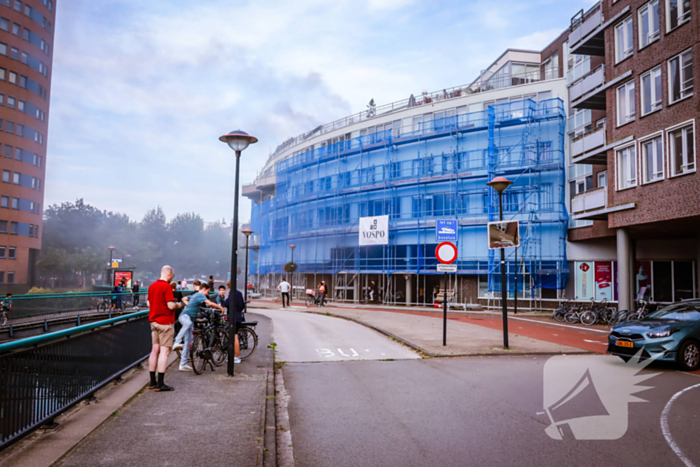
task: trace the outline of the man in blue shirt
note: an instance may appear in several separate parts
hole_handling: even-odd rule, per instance
[[[182,349],[179,371],[193,371],[192,367],[188,363],[189,351],[193,338],[192,333],[194,326],[194,322],[201,308],[206,305],[220,310],[225,313],[226,310],[221,306],[208,300],[209,286],[207,283],[202,283],[198,292],[189,297],[184,297],[183,302],[187,305],[181,313],[179,319],[182,327],[175,339],[175,343],[172,350]]]

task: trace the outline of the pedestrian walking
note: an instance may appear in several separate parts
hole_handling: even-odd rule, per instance
[[[370,297],[370,302],[373,303],[375,302],[375,298],[377,295],[377,287],[376,282],[372,280],[370,284],[370,289],[369,293]]]
[[[222,306],[212,302],[208,299],[209,287],[208,283],[202,283],[198,292],[189,297],[185,297],[183,300],[186,304],[186,306],[180,315],[178,319],[182,327],[174,341],[173,350],[182,349],[179,371],[192,371],[193,369],[188,363],[189,353],[190,347],[193,340],[193,335],[194,321],[202,307],[205,305],[218,309],[225,313],[225,310]]]
[[[277,288],[281,292],[282,306],[284,309],[285,307],[285,297],[286,299],[286,306],[289,306],[289,292],[291,287],[289,283],[284,278]]]
[[[139,295],[140,287],[138,281],[134,281],[134,283],[132,287],[133,299],[133,307],[137,307],[139,304]]]
[[[325,306],[326,286],[325,281],[320,281],[322,282],[318,285],[319,293],[319,307],[323,307]]]
[[[170,284],[174,276],[173,268],[167,265],[162,267],[160,278],[150,286],[148,290],[147,305],[149,309],[149,320],[151,329],[152,349],[149,360],[150,383],[148,388],[161,392],[171,391],[175,389],[164,383],[164,374],[166,370],[168,357],[173,345],[175,312],[183,306],[175,302]]]

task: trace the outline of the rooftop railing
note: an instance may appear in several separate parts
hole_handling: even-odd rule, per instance
[[[386,115],[397,111],[462,97],[468,95],[553,79],[558,79],[558,71],[554,77],[545,79],[540,72],[528,72],[521,74],[504,76],[499,78],[479,79],[470,85],[457,86],[433,92],[424,91],[417,95],[412,94],[406,99],[370,108],[365,111],[319,126],[308,132],[287,140],[278,146],[268,159],[268,162],[289,149],[305,142],[313,138],[357,123]],[[274,163],[271,166],[259,173],[258,177],[275,174]]]

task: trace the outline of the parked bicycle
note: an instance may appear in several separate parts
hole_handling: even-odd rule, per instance
[[[194,372],[197,374],[202,374],[208,362],[212,365],[212,371],[214,366],[220,366],[226,361],[228,345],[228,334],[224,325],[221,313],[213,309],[208,308],[198,314],[195,322],[194,338],[191,349],[190,358]]]
[[[569,299],[560,303],[560,306],[553,311],[552,318],[560,322],[564,322],[566,316],[573,308],[575,304],[573,300]]]
[[[403,302],[405,298],[405,295],[400,291],[393,291],[389,290],[391,291],[387,291],[384,297],[384,302],[386,303],[390,303]]]
[[[598,303],[591,299],[590,305],[580,316],[581,323],[587,326],[590,326],[597,323],[609,324],[612,318],[614,309],[607,305],[607,298]]]

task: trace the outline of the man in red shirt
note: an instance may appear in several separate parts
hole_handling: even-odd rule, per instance
[[[159,392],[172,391],[174,388],[164,384],[164,374],[166,370],[168,357],[173,345],[174,333],[175,311],[183,306],[175,301],[170,284],[174,276],[174,270],[169,266],[163,266],[161,270],[161,278],[149,286],[147,304],[149,308],[149,319],[152,337],[152,351],[149,358],[150,384],[148,388]],[[158,373],[156,381],[156,369]]]

